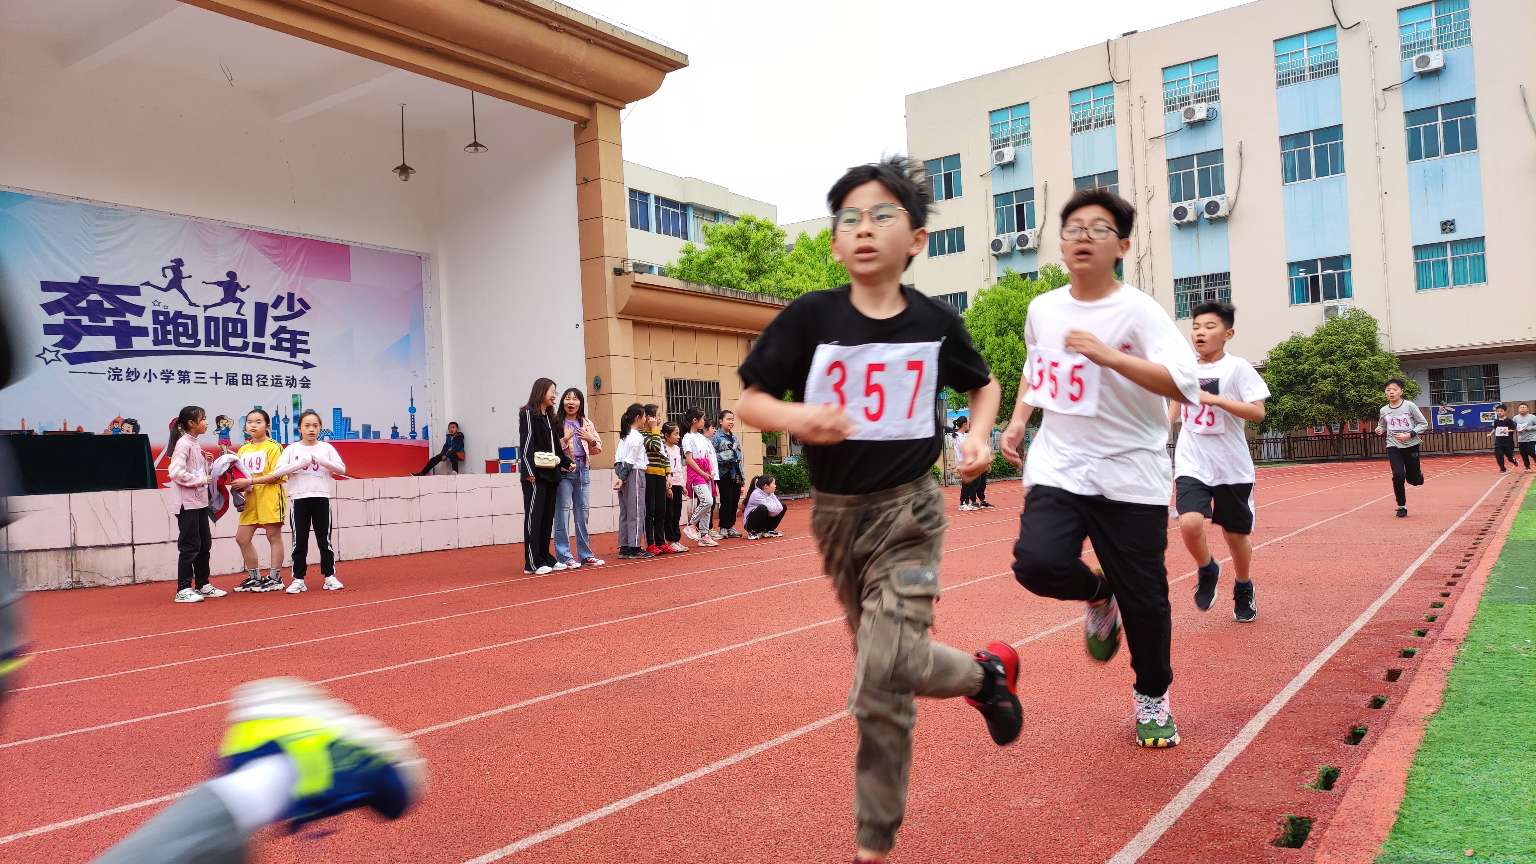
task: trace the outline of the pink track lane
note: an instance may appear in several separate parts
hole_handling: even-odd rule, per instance
[[[713,861],[721,841],[771,860],[842,860],[849,848],[853,724],[843,718],[611,814],[607,806],[836,714],[843,704],[853,661],[848,638],[819,570],[806,540],[803,505],[789,522],[790,540],[772,545],[729,544],[717,552],[304,616],[43,655],[23,687],[132,669],[181,656],[212,655],[304,638],[341,638],[24,692],[11,702],[0,752],[6,806],[0,810],[0,860],[83,861],[149,817],[155,805],[53,829],[68,820],[176,792],[204,776],[223,721],[219,706],[11,747],[18,740],[222,700],[230,684],[269,673],[324,679],[502,643],[516,644],[344,679],[331,685],[336,694],[404,730],[416,730],[432,771],[431,793],[416,814],[391,825],[348,816],[324,840],[275,839],[264,845],[262,861],[466,861],[597,811],[602,816],[511,856],[509,860],[604,860],[623,848],[629,861]],[[1048,632],[1023,647],[1028,722],[1022,743],[999,753],[964,703],[924,703],[901,860],[938,860],[975,852],[1011,860],[1102,861],[1123,844],[1269,699],[1485,488],[1491,478],[1461,461],[1429,460],[1434,499],[1420,491],[1412,520],[1391,519],[1390,490],[1381,463],[1262,472],[1258,542],[1302,531],[1259,552],[1260,622],[1239,628],[1222,605],[1202,616],[1191,607],[1188,578],[1174,585],[1176,708],[1187,743],[1171,752],[1141,752],[1129,743],[1129,671],[1123,655],[1103,669],[1083,659],[1073,606],[1033,597],[1006,575],[1020,497],[1017,484],[993,484],[998,510],[952,517],[937,638],[967,649],[1001,635],[1017,641]],[[187,618],[151,588],[87,592],[83,610],[63,594],[29,606],[44,648],[176,630]],[[497,579],[516,554],[500,549],[353,563],[351,581],[380,599]],[[489,612],[485,609],[718,566],[720,570]],[[217,623],[233,623],[273,597],[223,600]],[[1170,575],[1188,572],[1188,556],[1170,533]],[[356,630],[463,612],[458,618],[354,635]],[[364,591],[284,599],[358,602]],[[1338,563],[1368,542],[1372,551],[1350,567]],[[1121,794],[1127,774],[1136,778],[1135,795]],[[145,593],[111,602],[93,595]],[[998,800],[999,813],[975,805]]]

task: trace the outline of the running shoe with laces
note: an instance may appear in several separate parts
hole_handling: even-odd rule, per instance
[[[291,581],[286,590],[287,595],[298,594],[307,592],[307,584],[304,578],[296,578]]]
[[[678,554],[689,551],[689,547],[684,546],[678,542],[671,542],[667,547],[671,553]]]
[[[322,586],[323,590],[331,591],[342,590],[344,587],[343,583],[334,575],[330,575],[325,577],[324,581]]]
[[[744,536],[740,531],[733,527],[728,529],[724,533],[724,537],[731,539],[740,539]]]
[[[967,696],[965,701],[982,713],[992,738],[999,747],[1011,743],[1019,736],[1022,726],[1022,707],[1017,695],[1017,684],[1019,661],[1016,651],[1007,642],[995,641],[973,655],[982,668],[984,677],[981,690],[974,696]]]
[[[684,535],[696,542],[700,541],[700,534],[694,526],[690,525],[686,525],[682,530]]]
[[[276,592],[280,592],[284,590],[284,584],[281,576],[280,571],[275,570],[261,580],[261,587],[256,590],[263,593]]]
[[[582,564],[586,566],[597,567],[604,566],[606,562],[602,559],[593,556],[589,556],[583,559]]]
[[[178,591],[174,597],[174,602],[179,603],[197,603],[201,602],[205,599],[203,595],[194,588],[185,588]]]
[[[250,572],[244,580],[232,589],[236,592],[241,593],[251,592],[254,593],[259,593],[263,590],[262,586],[265,580],[264,577],[254,572]]]
[[[1213,558],[1197,570],[1197,584],[1194,594],[1194,602],[1199,610],[1206,611],[1212,606],[1216,595],[1220,574],[1220,564]]]
[[[1172,714],[1167,693],[1159,697],[1149,697],[1133,690],[1134,712],[1136,724],[1136,739],[1139,746],[1151,748],[1166,748],[1176,746],[1181,742]]]
[[[228,593],[218,588],[211,583],[208,583],[197,589],[201,595],[207,598],[219,598],[227,596]]]
[[[1251,623],[1256,617],[1256,607],[1254,587],[1252,581],[1246,582],[1236,582],[1234,586],[1234,619],[1240,623]]]
[[[425,764],[414,745],[397,731],[389,729],[315,687],[293,678],[272,678],[244,684],[233,692],[228,728],[220,752],[226,774],[266,756],[287,755],[297,771],[290,804],[283,816],[291,833],[305,824],[365,806],[386,819],[399,819],[422,795],[425,784]]]
[[[1098,605],[1086,604],[1084,633],[1086,648],[1089,655],[1098,662],[1108,662],[1119,650],[1121,639],[1121,627],[1118,605],[1112,595],[1107,601]]]

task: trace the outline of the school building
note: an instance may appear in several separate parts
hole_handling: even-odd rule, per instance
[[[607,447],[594,464],[592,531],[612,531],[616,520],[609,469],[621,412],[630,402],[665,402],[674,413],[698,402],[715,412],[739,395],[735,371],[748,345],[783,303],[635,271],[633,258],[665,262],[681,204],[684,230],[742,211],[774,217],[773,207],[704,184],[624,165],[620,113],[688,63],[683,53],[551,0],[56,0],[0,5],[0,202],[71,202],[110,207],[112,224],[150,218],[185,219],[190,233],[235,229],[274,250],[295,237],[334,249],[420,256],[422,272],[411,339],[426,343],[418,380],[400,381],[398,438],[434,452],[449,418],[462,424],[468,440],[467,474],[450,477],[381,476],[338,484],[336,545],[342,559],[521,541],[521,505],[516,476],[477,473],[517,438],[517,414],[537,376],[582,389]],[[0,531],[0,544],[24,587],[64,587],[169,578],[174,572],[174,516],[160,491],[142,490],[15,497],[10,504],[20,519]],[[359,391],[347,368],[318,368],[304,407],[318,407],[350,446],[390,446],[393,431],[339,409]],[[191,387],[177,401],[231,414],[280,394],[198,389],[189,372],[164,384]],[[21,332],[22,376],[68,375],[35,322]],[[239,565],[228,518],[215,526],[214,572],[233,572]],[[36,317],[38,282],[12,279],[0,301]],[[640,191],[659,220],[649,232],[631,228],[630,192]],[[312,337],[314,342],[366,341],[367,320]],[[739,426],[749,471],[761,464],[761,436]],[[161,444],[169,417],[156,410],[142,418],[145,431]],[[189,259],[188,287],[216,276]],[[143,306],[180,304],[145,287]],[[408,355],[416,345],[379,348]]]
[[[927,164],[938,204],[927,252],[912,265],[916,286],[961,308],[1008,269],[1027,274],[1060,259],[1057,212],[1076,188],[1108,187],[1135,203],[1139,215],[1123,278],[1157,298],[1180,323],[1203,297],[1231,300],[1240,310],[1234,351],[1259,363],[1274,344],[1353,307],[1379,319],[1382,339],[1423,387],[1421,402],[1442,405],[1536,398],[1536,322],[1526,250],[1536,225],[1536,83],[1536,3],[1499,0],[1306,0],[1259,1],[911,95],[907,100],[908,150]]]

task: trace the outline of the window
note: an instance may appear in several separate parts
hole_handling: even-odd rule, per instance
[[[651,231],[651,225],[649,212],[650,206],[650,194],[630,188],[628,195],[629,215],[629,227],[644,231]]]
[[[996,233],[1000,235],[1013,233],[1018,231],[1034,229],[1036,225],[1034,193],[1033,187],[994,195]]]
[[[1486,283],[1485,238],[1470,238],[1440,243],[1434,243],[1414,247],[1416,290],[1423,291]]]
[[[1118,171],[1110,171],[1097,174],[1086,175],[1074,178],[1074,184],[1075,190],[1095,189],[1100,188],[1106,189],[1113,193],[1118,194]]]
[[[1325,128],[1281,137],[1282,161],[1282,182],[1288,184],[1344,173],[1343,156],[1342,125]]]
[[[1459,102],[1406,112],[1408,158],[1410,162],[1477,150],[1475,100],[1465,100]]]
[[[687,240],[688,235],[685,206],[676,201],[659,196],[655,196],[654,201],[656,232],[665,235]]]
[[[736,221],[735,217],[723,212],[697,207],[693,208],[692,221],[689,239],[699,244],[706,240],[704,229],[708,226]]]
[[[718,418],[722,407],[719,380],[665,379],[665,403],[666,419],[670,422],[677,423],[680,429],[686,430],[686,412],[693,407],[698,407],[705,411],[705,417]]]
[[[1164,113],[1179,111],[1190,104],[1215,102],[1220,100],[1218,66],[1217,58],[1213,56],[1163,69]]]
[[[1435,0],[1431,2],[1399,10],[1399,20],[1401,59],[1410,60],[1417,54],[1432,50],[1449,50],[1470,44],[1470,21],[1469,0]]]
[[[1114,125],[1114,86],[1112,81],[1094,86],[1070,92],[1070,129],[1072,135]]]
[[[945,302],[952,306],[958,312],[962,313],[968,308],[969,294],[965,291],[961,291],[942,295],[936,295],[935,299]]]
[[[965,252],[964,230],[963,226],[931,232],[928,239],[928,257],[936,257]]]
[[[1198,276],[1175,279],[1175,319],[1191,318],[1193,308],[1206,301],[1214,300],[1226,302],[1231,302],[1230,273],[1225,272]]]
[[[1222,149],[1168,160],[1169,180],[1169,203],[1176,203],[1225,194]]]
[[[1023,146],[1030,143],[1030,108],[1028,102],[1007,108],[990,111],[989,118],[991,147],[995,148],[1003,146]]]
[[[934,202],[960,197],[962,192],[960,155],[956,154],[938,159],[927,160],[924,164],[929,180]]]
[[[1336,31],[1332,26],[1274,41],[1277,88],[1306,81],[1337,75],[1339,70]]]
[[[1351,256],[1346,255],[1296,262],[1288,264],[1291,306],[1350,299],[1352,295],[1351,276]]]
[[[1460,367],[1432,368],[1428,370],[1431,403],[1438,405],[1483,402],[1502,402],[1498,364],[1481,364]]]

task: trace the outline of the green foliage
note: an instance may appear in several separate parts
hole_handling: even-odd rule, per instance
[[[1310,334],[1295,334],[1273,347],[1267,356],[1263,373],[1272,395],[1267,404],[1266,429],[1288,431],[1321,425],[1341,424],[1374,417],[1385,400],[1383,388],[1388,378],[1399,377],[1406,382],[1405,398],[1415,398],[1419,385],[1403,373],[1396,356],[1380,347],[1376,318],[1356,308],[1345,315],[1326,321]]]
[[[847,271],[832,258],[830,229],[824,230],[814,237],[801,233],[792,252],[786,249],[786,233],[772,222],[747,214],[735,221],[704,226],[705,242],[702,247],[690,242],[685,244],[678,259],[664,268],[665,275],[698,283],[791,299],[812,290],[834,287],[847,281]]]
[[[794,463],[771,463],[764,466],[765,472],[775,477],[777,482],[777,490],[779,494],[794,493],[802,493],[810,491],[810,483],[808,470],[803,461]]]
[[[1025,318],[1030,301],[1042,294],[1069,283],[1066,271],[1056,265],[1044,265],[1037,279],[1031,280],[1009,269],[996,283],[981,290],[964,314],[965,325],[976,347],[1002,388],[999,422],[1007,422],[1011,417],[1026,356],[1023,339]],[[965,406],[965,394],[950,394],[951,406],[957,408]]]
[[[989,479],[1003,479],[1016,478],[1020,476],[1020,468],[1012,464],[999,450],[994,452],[991,466],[988,473]]]

